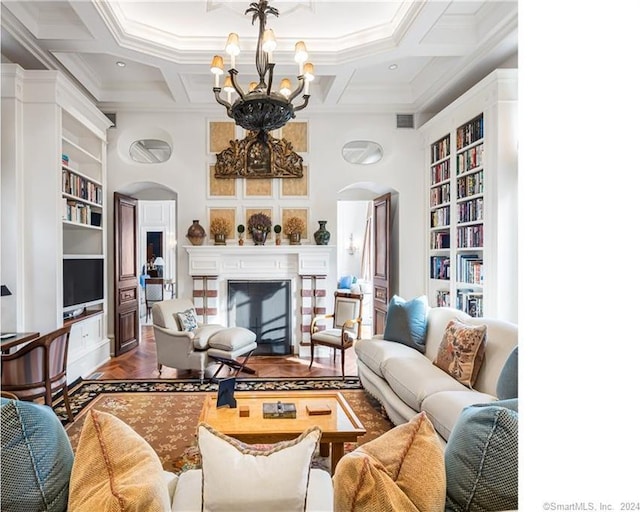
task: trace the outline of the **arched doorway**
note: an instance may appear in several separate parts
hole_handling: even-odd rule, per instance
[[[356,288],[364,293],[363,314],[363,328],[368,335],[380,332],[385,320],[380,318],[379,306],[375,304],[375,296],[384,303],[382,314],[386,314],[386,304],[391,295],[397,292],[398,230],[396,226],[398,197],[397,191],[386,186],[372,182],[358,182],[345,187],[338,192],[337,211],[337,272],[341,286],[345,286],[350,278],[354,279]],[[378,216],[378,224],[385,224],[380,233],[381,226],[376,230],[376,205],[381,199],[389,197],[389,210],[383,223]],[[382,258],[386,260],[382,267],[386,269],[384,279],[380,280],[379,265],[375,264]],[[384,251],[375,250],[378,244],[384,245]]]
[[[136,200],[137,219],[135,231],[136,263],[136,270],[138,286],[138,326],[152,323],[147,311],[145,296],[145,281],[147,277],[162,278],[164,282],[164,299],[177,296],[179,285],[177,267],[177,246],[176,229],[177,193],[164,185],[153,182],[135,182],[119,188],[116,192],[132,198]],[[113,311],[117,311],[116,303]],[[138,328],[138,338],[141,332]],[[115,237],[118,240],[118,232]]]

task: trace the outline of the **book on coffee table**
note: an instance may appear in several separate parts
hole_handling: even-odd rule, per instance
[[[318,405],[306,404],[307,413],[310,415],[327,415],[331,414],[331,407],[326,404],[316,404]]]
[[[296,407],[294,403],[274,402],[276,403],[263,403],[263,418],[296,418]]]

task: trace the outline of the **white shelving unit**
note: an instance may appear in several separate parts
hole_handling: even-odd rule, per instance
[[[427,188],[426,199],[427,223],[426,287],[430,306],[450,306],[465,311],[473,316],[489,316],[517,322],[517,144],[516,140],[517,118],[517,70],[500,69],[493,72],[423,126],[427,151]]]
[[[26,71],[15,65],[2,65],[3,86],[9,81],[15,86],[10,89],[15,96],[11,105],[19,122],[11,126],[14,143],[10,150],[17,152],[16,178],[24,183],[22,200],[17,202],[16,218],[22,218],[23,233],[17,233],[15,242],[24,264],[18,267],[19,279],[24,285],[24,309],[18,323],[30,331],[49,332],[68,322],[72,325],[68,357],[67,378],[69,382],[88,374],[110,358],[110,345],[106,333],[107,295],[106,263],[102,272],[103,298],[78,305],[64,307],[63,261],[68,258],[105,260],[106,242],[105,218],[106,130],[112,123],[67,79],[57,71]],[[65,314],[80,307],[84,309],[83,314],[71,320],[64,320]],[[62,155],[68,155],[68,161],[63,162]]]

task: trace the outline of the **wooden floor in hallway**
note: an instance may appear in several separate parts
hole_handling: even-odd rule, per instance
[[[120,356],[114,358],[95,370],[92,379],[108,379],[119,380],[138,379],[142,380],[164,378],[168,379],[197,377],[197,372],[163,367],[162,372],[158,373],[155,343],[152,327],[144,325],[142,329],[142,338],[138,347]],[[284,356],[252,356],[247,365],[256,370],[256,375],[241,373],[237,378],[250,378],[254,377],[269,378],[299,378],[322,377],[341,377],[340,351],[333,362],[333,356],[315,357],[313,367],[309,369],[310,357],[300,357],[296,355]],[[357,376],[357,371],[355,354],[353,349],[348,349],[345,355],[345,376]],[[217,377],[223,377],[229,374],[226,367]],[[317,347],[318,354],[321,347]]]

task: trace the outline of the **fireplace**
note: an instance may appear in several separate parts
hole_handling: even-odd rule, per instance
[[[255,331],[259,340],[264,338],[259,351],[275,349],[275,354],[299,354],[302,346],[308,345],[310,337],[310,326],[313,316],[326,313],[326,297],[332,295],[337,281],[335,270],[335,246],[302,245],[292,245],[239,246],[235,245],[217,246],[184,246],[189,256],[189,274],[193,279],[192,297],[199,321],[232,326],[245,326]],[[263,310],[257,313],[248,306],[255,300],[238,295],[234,300],[230,299],[231,292],[230,283],[251,283],[273,289],[264,293],[269,300],[260,302]],[[271,318],[266,320],[261,317],[273,307],[271,300],[282,296],[285,302],[279,305],[282,309],[279,314],[270,313]],[[246,319],[240,318],[238,311],[232,312],[233,304],[248,308]]]
[[[258,346],[253,354],[260,355],[287,355],[292,353],[291,320],[291,280],[227,280],[227,306],[228,324],[247,328],[255,333]]]

